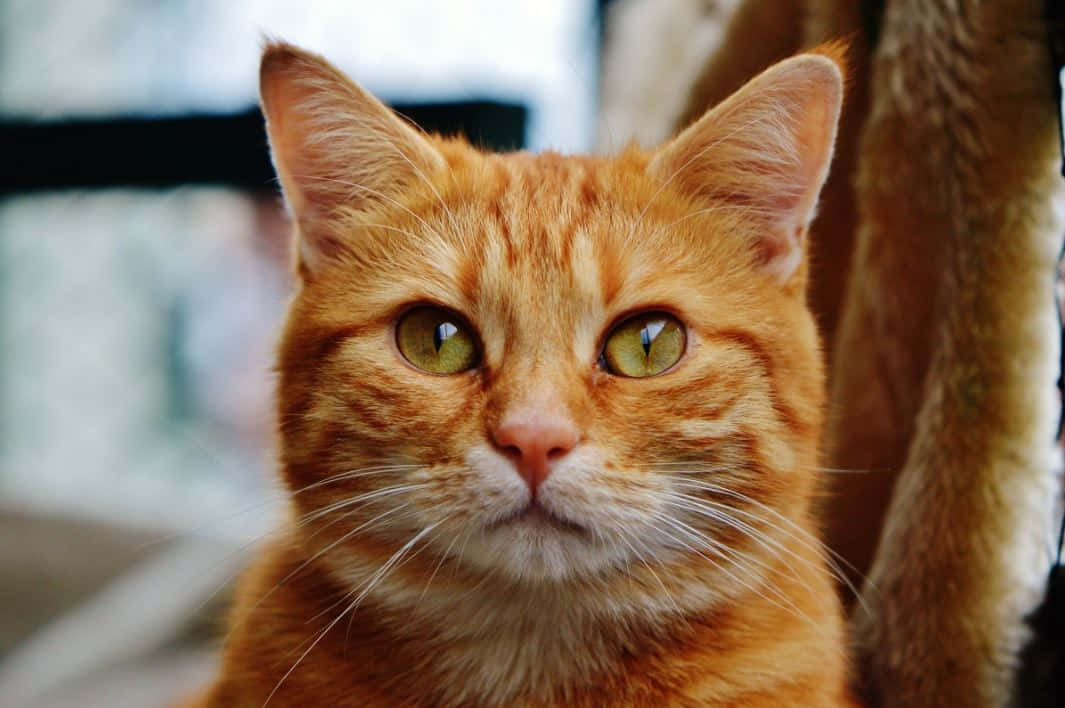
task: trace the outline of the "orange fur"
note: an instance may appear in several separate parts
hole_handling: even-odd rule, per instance
[[[801,56],[773,67],[667,145],[650,153],[631,148],[615,158],[480,153],[461,141],[420,136],[320,58],[277,44],[263,58],[263,98],[275,160],[298,230],[301,285],[289,311],[280,349],[279,413],[283,480],[291,495],[291,517],[241,584],[219,680],[210,691],[208,706],[314,705],[849,706],[841,613],[812,519],[824,401],[823,366],[814,322],[805,304],[805,233],[831,158],[842,88],[838,65],[825,57]],[[480,340],[481,365],[449,377],[421,373],[405,362],[395,344],[395,320],[416,303],[434,303],[461,314]],[[645,380],[613,376],[597,364],[605,335],[624,315],[645,310],[669,311],[687,327],[687,350],[673,369]],[[492,432],[513,416],[562,417],[580,429],[578,444],[552,460],[550,475],[532,498]]]

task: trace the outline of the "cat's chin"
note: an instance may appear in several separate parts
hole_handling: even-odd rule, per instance
[[[617,560],[598,542],[588,528],[536,504],[533,504],[486,525],[476,541],[471,542],[468,557],[484,569],[502,573],[513,580],[524,582],[563,582],[581,579],[600,572],[605,568],[616,564]]]

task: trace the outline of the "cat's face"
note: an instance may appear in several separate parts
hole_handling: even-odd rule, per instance
[[[781,77],[768,76],[657,153],[630,150],[614,159],[482,154],[460,143],[420,137],[316,58],[277,46],[264,62],[263,95],[279,172],[299,224],[301,288],[292,305],[282,343],[280,405],[284,471],[311,548],[355,580],[395,558],[427,572],[442,564],[520,582],[546,583],[600,578],[642,567],[703,564],[721,586],[742,585],[778,557],[807,511],[815,471],[823,382],[814,326],[803,302],[802,236],[827,165],[839,102],[838,71],[827,59],[808,57]]]

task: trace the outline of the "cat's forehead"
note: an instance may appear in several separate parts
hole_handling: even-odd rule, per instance
[[[361,233],[359,258],[346,261],[335,277],[344,317],[374,318],[420,300],[457,310],[477,326],[513,337],[545,338],[554,332],[568,337],[586,323],[595,336],[610,318],[641,308],[683,309],[727,296],[745,286],[735,283],[747,256],[728,245],[739,243],[734,233],[710,224],[698,208],[645,174],[646,157],[636,149],[611,158],[522,153],[492,155],[464,152],[449,157],[449,170],[432,181],[422,179],[404,202],[390,203],[367,224],[362,216],[343,229]]]
[[[655,219],[642,219],[644,205],[654,206],[653,183],[644,176],[638,159],[608,159],[589,156],[565,156],[550,152],[537,154],[523,153],[483,156],[475,167],[457,170],[453,176],[448,218],[458,215],[463,226],[451,235],[474,261],[480,261],[483,254],[494,256],[494,265],[503,269],[566,279],[588,259],[611,260],[621,251],[641,251]]]
[[[463,282],[472,287],[474,298],[491,302],[506,298],[519,298],[532,310],[556,311],[558,306],[584,299],[599,302],[615,298],[625,282],[641,276],[639,263],[649,264],[653,249],[647,241],[652,222],[640,223],[641,198],[649,199],[654,195],[643,190],[624,189],[619,179],[625,170],[600,158],[520,153],[488,158],[451,208],[460,227],[450,235],[458,248]],[[637,182],[640,177],[629,174],[628,181]],[[445,219],[444,229],[456,228]]]
[[[448,213],[438,218],[465,271],[462,280],[489,286],[501,293],[516,289],[525,294],[538,289],[547,301],[555,294],[568,299],[594,294],[607,300],[624,297],[626,287],[639,289],[645,295],[669,285],[671,278],[683,280],[692,274],[707,275],[707,265],[729,267],[722,246],[738,237],[708,222],[698,208],[646,174],[646,155],[634,148],[614,157],[564,156],[555,153],[488,155],[474,166],[455,172]]]
[[[458,207],[471,223],[477,236],[472,244],[474,257],[486,247],[498,258],[497,266],[511,270],[529,270],[562,275],[572,270],[574,251],[590,246],[606,246],[591,242],[601,229],[601,221],[610,217],[602,209],[620,206],[606,204],[617,200],[598,165],[590,161],[550,154],[540,155],[517,154],[490,159],[472,180],[471,189],[458,198]]]

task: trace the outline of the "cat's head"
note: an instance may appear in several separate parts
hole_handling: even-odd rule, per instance
[[[440,563],[522,584],[581,581],[685,564],[724,587],[776,562],[807,527],[823,407],[823,374],[815,328],[805,304],[805,236],[830,160],[842,93],[839,65],[823,55],[802,55],[774,66],[658,150],[630,148],[613,158],[481,153],[462,141],[423,135],[315,55],[280,44],[266,48],[260,85],[274,160],[297,231],[298,292],[289,312],[280,352],[280,423],[284,474],[309,548],[356,577],[415,555],[403,571],[427,574]]]

